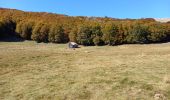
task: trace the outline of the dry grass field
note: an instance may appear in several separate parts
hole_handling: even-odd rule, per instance
[[[53,44],[37,43],[30,41],[23,42],[0,42],[0,100],[170,100],[170,43],[158,44],[136,45],[107,46],[98,47],[96,46],[86,47],[82,47],[74,50],[67,48],[67,44]]]

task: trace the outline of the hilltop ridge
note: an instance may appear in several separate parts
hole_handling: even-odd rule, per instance
[[[161,22],[165,22],[165,23],[170,21],[170,18],[154,18],[156,21]]]

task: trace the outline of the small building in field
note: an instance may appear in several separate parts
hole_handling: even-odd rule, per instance
[[[69,42],[69,45],[68,43],[69,48],[78,48],[78,44],[74,42]]]

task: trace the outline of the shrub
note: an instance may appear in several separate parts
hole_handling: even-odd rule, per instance
[[[33,27],[33,23],[31,22],[20,22],[19,24],[18,22],[16,29],[16,33],[20,35],[19,36],[23,38],[23,39],[30,40],[31,38]]]
[[[117,33],[118,35],[118,27],[113,23],[105,23],[107,24],[103,27],[102,31],[103,35],[103,39],[105,43],[105,44],[114,45],[115,43],[115,39],[116,41],[115,37]]]
[[[50,29],[48,40],[51,42],[56,43],[64,43],[64,30],[61,25],[53,24]]]
[[[72,42],[77,42],[77,28],[73,28],[69,34],[69,40]]]
[[[93,39],[93,43],[98,46],[103,45],[104,44],[102,39],[100,39],[102,38],[98,36],[94,38]]]
[[[93,40],[91,36],[92,34],[91,27],[87,26],[88,25],[82,25],[84,26],[79,26],[77,37],[77,42],[80,44],[88,46],[89,45],[93,45]]]
[[[140,23],[136,23],[132,25],[130,29],[129,27],[128,34],[128,35],[126,39],[127,41],[127,43],[148,43],[147,35],[149,34],[148,27],[144,25],[138,24]]]
[[[48,37],[49,29],[49,25],[41,23],[38,23],[35,27],[32,34],[31,38],[36,41],[39,42],[48,42]]]
[[[168,29],[164,29],[164,27],[162,25],[158,24],[154,24],[149,27],[149,32],[148,36],[147,36],[150,42],[158,42],[165,41],[166,38],[168,34],[166,34],[166,30]]]
[[[6,18],[7,19],[2,19],[0,22],[0,37],[4,37],[15,36],[16,35],[15,32],[16,23],[14,22],[10,19]]]

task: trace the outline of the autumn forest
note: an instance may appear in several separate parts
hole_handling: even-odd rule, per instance
[[[42,42],[49,43],[47,42],[56,43],[66,43],[70,41],[75,42],[79,44],[87,46],[92,45],[109,45],[132,44],[141,44],[154,43],[169,42],[170,40],[170,22],[165,23],[161,23],[156,21],[152,18],[134,19],[118,19],[107,17],[101,18],[103,17],[90,17],[76,16],[76,17],[64,15],[50,13],[42,12],[26,12],[18,10],[1,8],[0,11],[0,38],[1,40],[5,38],[16,37],[21,38],[25,40],[33,40],[39,43]]]

